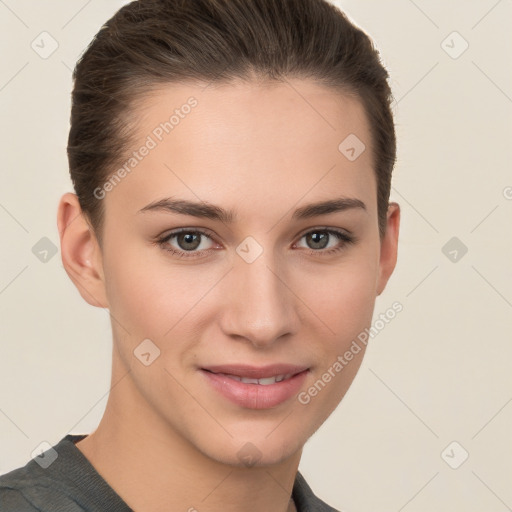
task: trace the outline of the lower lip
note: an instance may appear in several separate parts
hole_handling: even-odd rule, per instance
[[[234,403],[242,407],[253,409],[266,409],[278,406],[298,393],[302,386],[310,370],[306,370],[283,381],[268,385],[253,384],[249,384],[218,374],[213,373],[202,369],[201,372],[207,378],[209,383],[222,395]]]

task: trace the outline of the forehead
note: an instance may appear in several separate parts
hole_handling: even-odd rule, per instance
[[[342,195],[359,197],[372,207],[372,200],[376,195],[370,134],[363,106],[358,99],[306,80],[288,79],[284,82],[234,82],[227,84],[173,84],[157,89],[138,102],[134,112],[134,143],[129,151],[138,153],[136,160],[132,157],[124,177],[108,195],[107,204],[121,206],[128,211],[138,210],[150,202],[172,195],[197,200],[204,200],[236,209],[282,203],[284,197],[289,197],[290,206],[300,199],[327,198]],[[353,153],[345,153],[347,144],[361,154],[354,160]],[[129,156],[120,166],[129,162]]]

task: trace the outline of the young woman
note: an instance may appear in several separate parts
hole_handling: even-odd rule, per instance
[[[303,446],[340,403],[361,365],[365,344],[361,335],[370,326],[376,297],[383,291],[396,263],[400,209],[388,200],[396,148],[388,76],[369,37],[326,0],[140,0],[124,6],[101,29],[76,65],[68,150],[70,170],[76,194],[63,194],[58,211],[62,261],[69,276],[87,303],[110,310],[113,335],[112,385],[105,413],[97,429],[89,434],[70,434],[28,464],[0,477],[0,510],[5,511],[171,511],[274,512],[335,510],[316,497],[298,470]]]

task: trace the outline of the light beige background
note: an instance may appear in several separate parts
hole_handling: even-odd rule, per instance
[[[337,2],[352,20],[372,36],[392,77],[399,149],[391,199],[400,202],[403,212],[398,266],[384,294],[376,301],[375,318],[397,300],[405,309],[372,339],[359,374],[338,409],[306,445],[300,468],[317,495],[344,512],[403,511],[407,512],[512,511],[512,380],[511,376],[512,250],[512,152],[511,1],[344,0]],[[43,263],[31,250],[45,236],[58,248],[56,209],[61,194],[71,190],[65,149],[69,125],[71,69],[97,30],[125,2],[120,0],[0,0],[0,109],[1,113],[0,216],[2,247],[0,254],[0,474],[26,463],[42,440],[54,444],[68,433],[91,433],[102,416],[110,386],[111,337],[108,313],[85,304],[63,269],[59,251]],[[51,56],[43,60],[30,45],[45,30],[60,45]],[[468,248],[465,255],[458,249],[441,250],[453,236]],[[464,449],[470,456],[457,470],[449,466],[459,460]],[[441,454],[454,440],[458,443],[453,449]]]

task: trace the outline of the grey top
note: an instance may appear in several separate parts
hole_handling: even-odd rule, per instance
[[[103,478],[89,461],[74,444],[88,435],[68,434],[55,445],[37,456],[38,461],[31,459],[25,465],[0,476],[0,512],[134,512]],[[316,497],[301,474],[297,472],[292,494],[298,512],[339,512]]]

